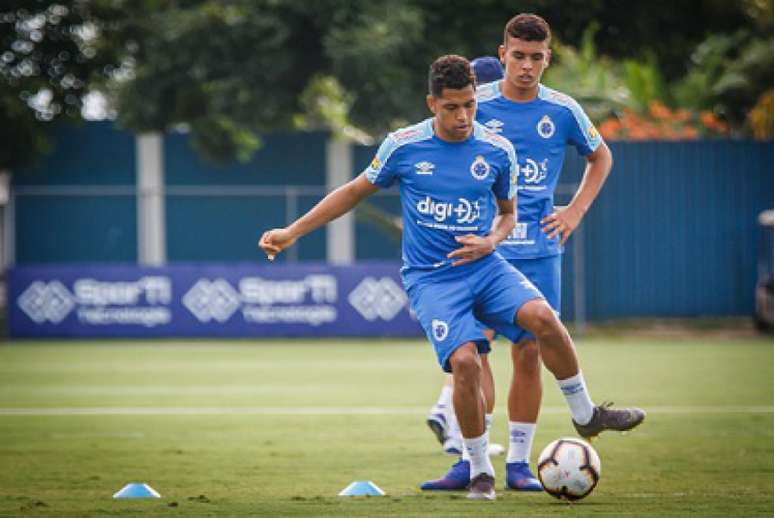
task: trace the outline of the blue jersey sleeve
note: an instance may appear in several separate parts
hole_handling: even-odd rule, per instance
[[[363,172],[371,183],[380,187],[385,188],[391,187],[398,177],[398,170],[394,156],[395,152],[399,147],[392,136],[388,135],[381,144],[375,156],[369,166]]]
[[[479,123],[475,123],[475,134],[477,138],[496,148],[497,148],[497,162],[495,167],[497,175],[492,186],[492,190],[496,198],[502,200],[509,200],[514,198],[516,194],[516,185],[519,168],[515,149],[512,143],[506,138],[487,129]]]
[[[509,200],[514,198],[516,194],[517,180],[519,169],[515,151],[511,143],[505,139],[498,136],[498,140],[503,143],[502,148],[502,159],[498,168],[498,175],[493,185],[493,191],[497,199],[504,200]]]
[[[518,173],[518,167],[515,162],[515,154],[512,160],[511,157],[504,157],[499,168],[499,173],[493,187],[493,191],[497,199],[504,200],[509,200],[514,198],[516,191],[516,185]]]
[[[573,100],[568,106],[571,113],[568,136],[568,139],[582,156],[586,156],[594,152],[601,143],[602,139],[599,133],[579,104]]]

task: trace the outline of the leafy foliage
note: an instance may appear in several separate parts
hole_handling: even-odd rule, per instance
[[[747,30],[742,30],[730,35],[713,35],[699,45],[691,58],[693,65],[687,76],[680,83],[677,88],[677,96],[681,104],[698,109],[708,109],[725,118],[736,126],[742,126],[749,111],[757,104],[759,99],[774,85],[774,35],[758,36]]]
[[[79,119],[84,97],[92,90],[106,93],[121,125],[135,131],[163,131],[175,127],[188,127],[201,153],[212,159],[247,158],[260,144],[259,133],[279,128],[326,126],[341,134],[359,135],[357,127],[374,135],[427,115],[423,97],[427,65],[440,54],[456,53],[472,57],[496,52],[505,22],[518,10],[542,14],[552,25],[557,39],[567,43],[557,48],[558,60],[550,79],[580,99],[598,118],[626,107],[644,110],[653,98],[668,98],[662,77],[668,82],[685,74],[687,55],[713,31],[725,38],[753,20],[762,28],[772,16],[771,0],[720,1],[706,0],[635,2],[623,8],[613,0],[525,0],[516,7],[508,0],[394,0],[386,2],[263,0],[36,0],[15,0],[12,6],[0,7],[0,139],[0,168],[15,167],[45,150],[48,122]],[[736,123],[758,101],[757,86],[770,78],[771,39],[751,42],[728,69],[713,69],[715,57],[729,58],[720,40],[697,52],[693,75],[685,82],[696,90],[716,88],[712,98],[700,97]],[[597,58],[593,50],[612,58]],[[581,47],[576,54],[569,45]]]
[[[79,119],[83,98],[88,92],[89,81],[116,60],[114,54],[98,52],[95,46],[96,27],[91,23],[88,11],[78,2],[47,3],[27,0],[15,2],[15,9],[0,8],[0,143],[0,168],[11,168],[30,161],[48,148],[43,126],[47,122],[63,119]]]
[[[599,56],[593,38],[598,29],[597,25],[591,25],[585,32],[579,49],[555,41],[553,45],[553,60],[544,77],[544,83],[563,92],[570,92],[594,121],[598,121],[610,116],[632,103],[632,93],[627,83],[622,68],[610,58]]]

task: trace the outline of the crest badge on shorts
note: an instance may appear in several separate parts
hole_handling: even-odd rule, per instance
[[[537,125],[537,132],[542,138],[547,139],[553,136],[555,132],[555,127],[554,123],[548,115],[544,115],[540,120]]]
[[[470,171],[473,177],[478,180],[484,180],[488,176],[490,171],[490,167],[482,155],[477,155],[474,160],[470,167]]]
[[[433,319],[431,324],[433,337],[436,341],[440,342],[446,339],[449,331],[449,327],[447,323],[441,320]]]

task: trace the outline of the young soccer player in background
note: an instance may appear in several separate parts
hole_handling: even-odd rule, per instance
[[[477,92],[478,105],[477,120],[493,131],[507,138],[515,147],[519,161],[518,202],[518,220],[512,233],[498,247],[498,252],[535,284],[558,315],[560,310],[562,246],[577,227],[601,188],[612,166],[611,153],[578,103],[568,96],[544,86],[539,82],[550,61],[551,30],[545,20],[534,14],[519,14],[506,23],[503,42],[499,49],[499,59],[505,66],[505,76],[502,80],[479,85]],[[533,334],[526,331],[514,339],[511,350],[513,373],[508,399],[509,445],[506,463],[506,487],[514,490],[541,491],[540,483],[529,470],[529,460],[542,394],[540,370],[540,345]],[[579,388],[584,382],[580,374],[559,384],[570,405],[576,430],[582,437],[592,437],[606,429],[627,430],[642,422],[645,414],[639,410],[612,410],[605,406],[593,407]],[[588,160],[582,181],[569,206],[555,209],[553,199],[568,143],[572,145]],[[469,477],[469,463],[463,457],[440,479],[423,483],[422,488],[428,490],[449,490],[466,488]],[[484,360],[485,379],[491,379],[488,362]],[[442,404],[449,390],[445,389],[438,401]]]

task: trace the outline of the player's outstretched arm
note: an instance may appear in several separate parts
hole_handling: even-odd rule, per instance
[[[343,185],[330,193],[309,211],[286,228],[274,229],[265,232],[260,239],[259,246],[267,255],[272,261],[277,254],[293,245],[299,238],[326,224],[351,210],[362,200],[377,191],[378,187],[369,182],[365,175],[359,175],[358,177]]]
[[[608,176],[613,164],[612,155],[607,145],[602,141],[595,151],[587,156],[587,165],[580,185],[571,202],[565,207],[555,209],[551,214],[542,220],[543,229],[551,239],[561,235],[561,244],[563,245],[578,226],[600,191]]]

